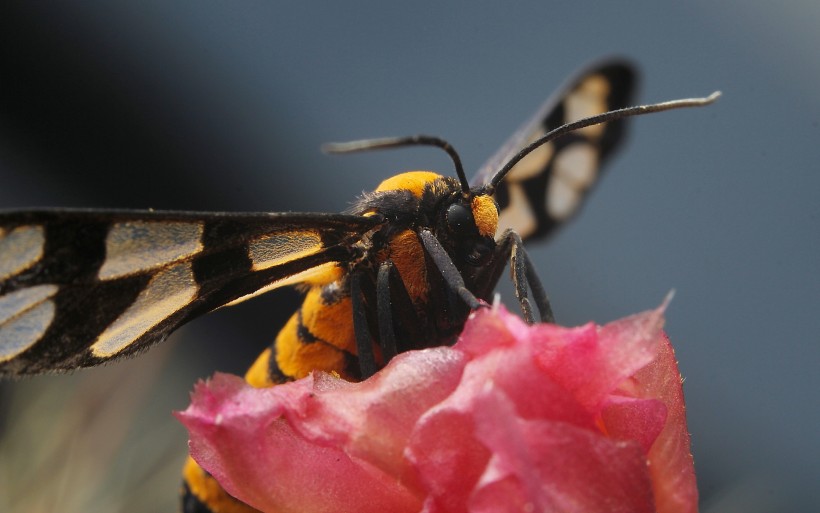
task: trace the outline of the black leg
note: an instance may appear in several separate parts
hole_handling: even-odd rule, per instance
[[[512,280],[514,287],[514,292],[522,311],[525,321],[529,324],[536,322],[532,312],[532,307],[528,298],[527,279],[527,266],[528,262],[524,252],[522,255],[523,247],[515,243],[515,237],[518,235],[514,232],[510,232],[513,238],[513,242],[509,258]]]
[[[422,324],[415,310],[415,306],[405,285],[392,261],[388,260],[380,265],[377,281],[377,304],[380,339],[385,364],[396,354],[420,347],[420,342],[430,340],[431,335],[422,329]]]
[[[394,268],[392,262],[386,261],[380,265],[377,280],[377,310],[379,330],[379,343],[382,349],[383,357],[385,363],[394,357],[397,353],[396,335],[393,320],[393,307],[391,298],[390,281],[390,275]]]
[[[362,377],[362,379],[366,379],[371,376],[376,372],[376,365],[371,334],[370,333],[361,285],[362,275],[359,273],[354,273],[350,275],[350,290],[353,314],[353,321],[354,331],[356,338],[357,351]]]
[[[528,322],[532,322],[532,308],[529,301],[527,291],[531,291],[542,322],[554,322],[551,307],[544,288],[526,252],[520,237],[513,230],[508,230],[499,239],[490,261],[480,267],[465,270],[464,275],[465,280],[478,297],[485,299],[489,302],[494,289],[509,262],[517,301],[518,301],[525,316],[528,316]]]
[[[428,253],[436,265],[450,289],[457,295],[472,309],[481,308],[481,304],[473,293],[467,289],[463,278],[460,272],[444,249],[432,233],[425,229],[418,232],[419,237]]]
[[[531,324],[535,322],[528,296],[528,289],[530,290],[538,308],[541,322],[554,323],[554,316],[545,290],[524,247],[523,243],[519,235],[513,231],[508,231],[507,235],[511,240],[512,245],[510,256],[510,263],[515,293],[527,322]]]

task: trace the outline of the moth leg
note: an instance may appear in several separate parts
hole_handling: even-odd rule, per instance
[[[418,316],[408,290],[397,269],[391,260],[387,260],[380,265],[377,280],[377,310],[380,340],[379,344],[382,350],[383,358],[385,364],[397,354],[404,352],[418,346],[419,341],[430,338],[420,329],[422,323]]]
[[[366,379],[374,374],[377,370],[371,334],[369,328],[364,297],[362,289],[362,274],[357,272],[350,275],[350,292],[353,314],[353,326],[356,339],[357,353],[362,376],[362,379]]]
[[[512,230],[505,232],[505,240],[509,242],[510,253],[509,258],[511,273],[516,297],[526,320],[530,324],[535,322],[530,302],[528,296],[528,288],[531,293],[540,314],[540,321],[554,323],[554,317],[550,303],[545,290],[525,249],[520,235]]]
[[[434,262],[451,290],[466,303],[469,308],[473,310],[483,306],[476,297],[466,286],[461,273],[455,265],[450,257],[432,233],[425,229],[418,232],[419,237],[425,249]]]
[[[379,268],[377,279],[377,312],[379,331],[379,344],[381,348],[384,361],[386,363],[396,355],[398,351],[397,347],[396,336],[393,320],[393,305],[392,305],[390,284],[391,272],[396,272],[393,264],[389,260],[382,263]]]

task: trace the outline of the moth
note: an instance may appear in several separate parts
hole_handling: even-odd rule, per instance
[[[421,170],[397,174],[361,197],[346,213],[227,213],[61,209],[0,212],[0,376],[16,376],[93,366],[146,350],[195,317],[277,287],[296,286],[306,293],[303,303],[245,377],[253,386],[266,386],[301,377],[314,370],[333,371],[350,380],[366,379],[401,351],[453,343],[470,312],[488,300],[505,269],[510,268],[517,302],[528,322],[553,320],[547,297],[523,244],[548,237],[578,212],[606,164],[626,137],[627,116],[709,103],[717,96],[632,107],[637,77],[631,64],[607,60],[584,70],[572,78],[535,113],[469,181],[452,145],[437,137],[421,136],[368,140],[328,145],[326,151],[337,153],[420,145],[439,147],[452,157],[456,177]],[[190,511],[209,511],[196,497],[198,467],[185,473]]]

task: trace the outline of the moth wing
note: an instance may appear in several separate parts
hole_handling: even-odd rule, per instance
[[[500,209],[498,234],[509,228],[518,232],[525,241],[543,238],[549,235],[578,212],[586,197],[599,178],[604,165],[624,139],[628,120],[621,119],[580,129],[541,146],[514,166],[497,188],[495,197]],[[608,60],[588,67],[573,77],[544,103],[535,115],[509,138],[497,153],[480,168],[473,181],[478,184],[485,183],[508,161],[525,146],[559,126],[586,117],[633,105],[638,76],[633,66],[624,61]]]
[[[375,224],[372,219],[359,216],[330,214],[251,214],[142,211],[49,210],[0,213],[0,375],[20,375],[87,367],[147,349],[192,318],[264,290],[304,282],[331,281],[340,277],[351,246]]]

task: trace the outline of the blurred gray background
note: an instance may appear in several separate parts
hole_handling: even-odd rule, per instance
[[[666,324],[682,369],[703,512],[815,512],[820,501],[820,381],[817,369],[820,358],[820,125],[820,2],[702,1],[679,4],[652,2],[405,2],[135,2],[131,5],[101,1],[0,6],[0,208],[75,206],[254,211],[337,211],[387,176],[408,169],[452,170],[442,151],[419,149],[341,157],[320,154],[318,145],[327,141],[425,132],[443,136],[457,147],[468,169],[477,169],[567,76],[590,61],[610,54],[631,58],[642,70],[641,102],[725,92],[716,106],[635,118],[628,143],[612,164],[581,216],[546,245],[531,249],[562,323],[604,322],[657,305],[671,288],[677,290]],[[52,404],[37,397],[81,383],[80,401],[93,389],[98,401],[123,402],[135,388],[159,384],[139,397],[144,408],[120,423],[122,452],[99,475],[72,482],[80,463],[70,463],[64,475],[28,454],[15,469],[0,470],[0,496],[29,486],[64,511],[94,510],[123,511],[173,509],[185,434],[168,412],[185,406],[192,381],[217,369],[240,373],[268,343],[299,300],[286,291],[202,318],[179,331],[165,350],[101,371],[110,375],[108,385],[87,385],[95,371],[5,384],[0,429],[33,433],[42,425],[68,424],[50,406],[20,422],[26,404]],[[101,435],[114,432],[93,402],[79,431]],[[142,506],[137,480],[158,477],[160,465],[169,477],[144,488],[167,502]],[[139,457],[158,447],[172,463],[139,463]],[[75,457],[88,456],[97,438],[88,447],[67,441]]]

